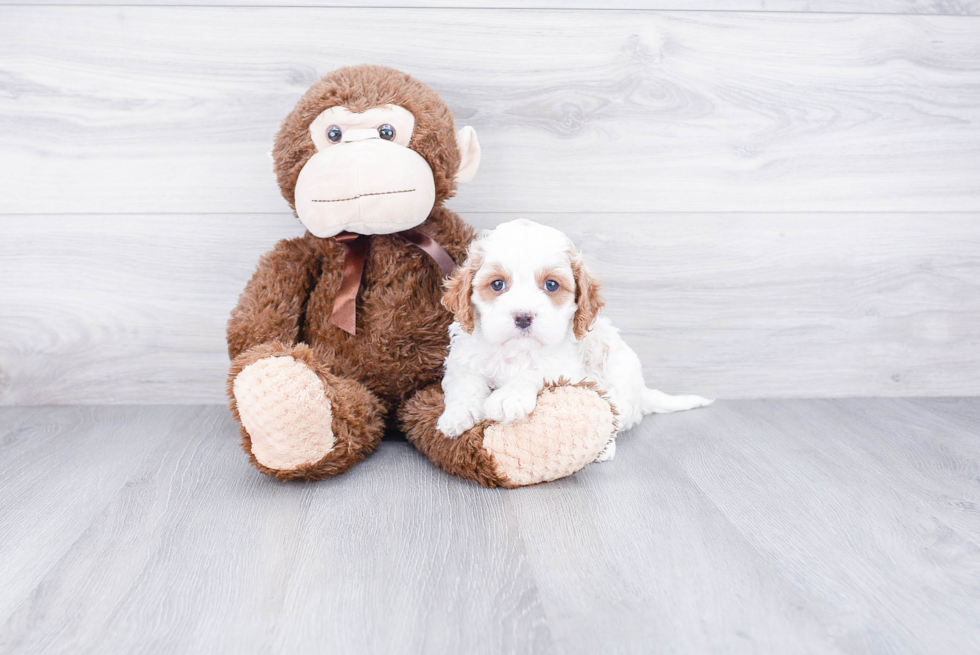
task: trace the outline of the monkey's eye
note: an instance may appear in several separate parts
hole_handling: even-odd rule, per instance
[[[498,279],[491,282],[490,287],[493,291],[498,292],[502,291],[505,286],[504,280]]]
[[[559,283],[554,280],[548,279],[544,284],[546,291],[553,293],[558,291],[560,287]]]
[[[342,132],[341,128],[335,125],[331,125],[327,130],[327,137],[330,142],[335,143],[339,142],[342,137]]]
[[[389,124],[384,124],[378,127],[378,132],[381,139],[392,141],[395,135],[395,130],[393,126]]]

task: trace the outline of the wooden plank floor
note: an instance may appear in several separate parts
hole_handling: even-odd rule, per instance
[[[649,418],[632,434],[623,435],[617,459],[556,483],[513,491],[489,490],[441,474],[402,441],[388,440],[369,460],[342,477],[316,484],[278,484],[253,472],[238,449],[234,425],[222,406],[17,407],[0,409],[0,653],[247,653],[256,652],[417,653],[612,653],[617,652],[740,653],[980,653],[980,398],[726,401],[705,410]]]

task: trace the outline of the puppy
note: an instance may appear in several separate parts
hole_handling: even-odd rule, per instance
[[[546,381],[589,381],[605,392],[617,411],[617,430],[627,430],[639,422],[644,414],[670,412],[705,406],[714,401],[692,395],[671,396],[645,386],[640,361],[608,319],[599,316],[603,303],[598,280],[591,276],[570,239],[558,230],[522,218],[482,233],[471,245],[466,262],[450,277],[442,302],[456,318],[450,327],[451,342],[442,383],[446,406],[436,426],[446,437],[455,438],[485,418],[504,423],[522,420],[531,412]],[[616,448],[613,440],[598,460],[612,459]]]

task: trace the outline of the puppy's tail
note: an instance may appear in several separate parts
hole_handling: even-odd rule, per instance
[[[713,403],[715,399],[709,399],[694,395],[679,395],[673,396],[654,389],[647,388],[643,390],[642,401],[642,414],[659,413],[667,413],[692,409],[709,405]]]

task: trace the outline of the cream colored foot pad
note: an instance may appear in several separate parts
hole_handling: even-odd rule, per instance
[[[304,464],[315,463],[324,457],[333,447],[335,440],[332,430],[332,411],[321,381],[309,367],[289,356],[264,358],[244,368],[234,380],[233,391],[242,423],[251,438],[253,455],[262,465],[275,470],[293,470]]]
[[[555,480],[570,475],[595,460],[608,443],[615,430],[614,416],[608,403],[593,391],[576,387],[559,387],[541,394],[531,415],[525,420],[510,424],[493,424],[485,430],[483,445],[492,455],[501,472],[517,485],[526,485]]]

